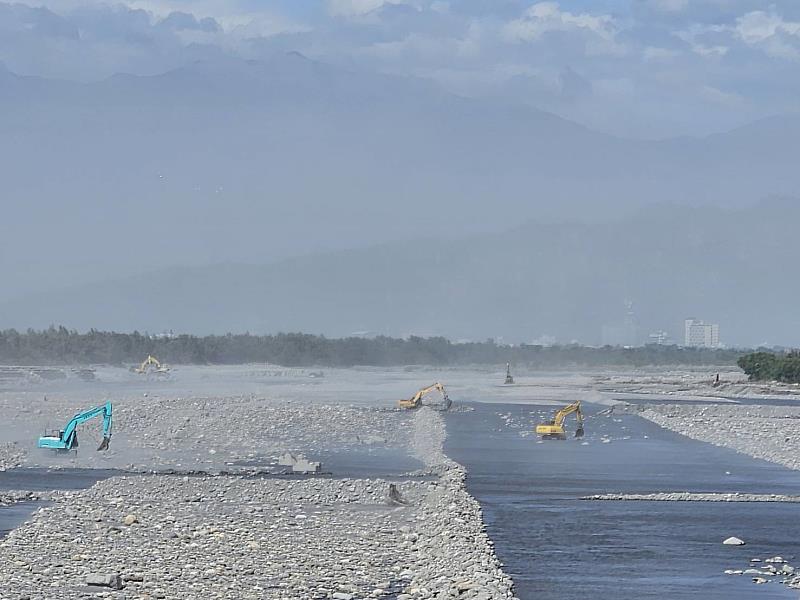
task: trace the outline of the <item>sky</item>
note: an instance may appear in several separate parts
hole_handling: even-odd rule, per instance
[[[156,74],[202,59],[223,55],[259,60],[279,52],[294,51],[341,67],[429,79],[457,94],[539,107],[607,133],[633,138],[659,138],[720,132],[772,115],[796,112],[800,80],[800,1],[787,0],[569,0],[536,2],[516,0],[224,0],[137,0],[116,3],[91,0],[24,0],[18,3],[0,3],[0,61],[14,73],[86,81],[100,80],[116,73]]]

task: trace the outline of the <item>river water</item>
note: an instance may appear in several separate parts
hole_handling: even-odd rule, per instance
[[[581,496],[603,493],[644,493],[666,491],[779,493],[800,494],[800,473],[680,436],[635,416],[588,417],[584,440],[538,442],[536,436],[524,434],[553,411],[553,407],[473,404],[474,411],[448,414],[447,454],[468,468],[468,490],[482,505],[487,526],[498,555],[515,582],[517,595],[524,600],[683,598],[720,600],[798,598],[798,594],[775,582],[756,586],[749,576],[723,575],[723,570],[748,568],[750,557],[800,557],[800,505],[772,503],[629,502],[579,500]],[[722,539],[737,535],[748,543],[742,547],[723,546]]]

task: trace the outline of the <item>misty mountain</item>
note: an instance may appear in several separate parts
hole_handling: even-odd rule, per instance
[[[601,134],[541,111],[458,97],[417,79],[346,70],[287,53],[259,63],[217,58],[155,76],[118,75],[93,84],[22,77],[0,68],[0,158],[4,217],[0,222],[0,299],[58,286],[144,272],[163,266],[235,262],[265,263],[299,254],[358,247],[435,235],[451,239],[505,228],[529,220],[608,220],[652,202],[671,201],[697,205],[740,206],[771,194],[796,194],[800,172],[794,167],[800,146],[800,119],[788,117],[771,119],[722,135],[651,142],[627,140]]]
[[[80,328],[204,333],[301,331],[339,337],[358,331],[399,335],[444,335],[456,339],[501,336],[508,342],[528,342],[548,333],[563,342],[599,343],[602,325],[622,322],[626,301],[632,301],[643,340],[652,330],[665,329],[681,341],[683,318],[694,317],[720,323],[722,340],[728,344],[791,343],[800,332],[796,302],[800,289],[792,246],[800,216],[800,208],[794,201],[773,201],[742,210],[656,206],[642,210],[631,217],[593,226],[575,221],[554,225],[529,223],[500,234],[471,236],[454,241],[438,237],[289,259],[266,265],[223,264],[193,268],[168,268],[132,278],[59,290],[0,305],[5,325],[22,327],[58,324]]]

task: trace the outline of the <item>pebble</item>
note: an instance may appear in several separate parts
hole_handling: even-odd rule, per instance
[[[0,590],[12,598],[30,595],[37,600],[51,598],[50,589],[71,590],[84,584],[90,574],[118,574],[127,598],[209,598],[253,600],[269,597],[348,600],[389,596],[405,600],[423,600],[440,591],[457,590],[456,582],[471,581],[460,596],[465,600],[513,598],[513,582],[503,571],[485,529],[480,504],[465,491],[466,471],[444,454],[445,424],[439,412],[424,408],[409,414],[396,411],[323,410],[320,406],[310,412],[322,422],[294,422],[298,439],[314,436],[331,444],[326,427],[330,420],[332,438],[353,439],[352,430],[374,417],[367,429],[383,431],[382,438],[398,444],[405,435],[405,448],[424,464],[425,480],[416,477],[392,482],[404,503],[388,502],[389,484],[386,480],[308,477],[300,479],[256,478],[238,474],[185,476],[179,475],[118,476],[104,480],[85,490],[53,495],[54,504],[40,508],[28,521],[0,540]],[[356,415],[348,437],[343,434],[345,425],[336,421]],[[216,418],[235,411],[206,410]],[[222,442],[216,441],[217,456],[227,453]],[[63,598],[82,597],[65,591]]]

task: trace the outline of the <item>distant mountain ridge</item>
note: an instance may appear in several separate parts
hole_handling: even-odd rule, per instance
[[[66,281],[84,265],[94,264],[99,278],[141,271],[144,265],[206,264],[219,261],[265,263],[303,253],[359,247],[439,233],[453,238],[536,219],[609,219],[654,202],[673,201],[695,205],[742,206],[771,194],[796,195],[800,178],[795,162],[800,150],[800,122],[790,116],[702,139],[684,138],[654,142],[627,140],[598,133],[545,112],[457,97],[423,80],[346,70],[290,53],[261,62],[217,58],[155,76],[116,76],[93,84],[48,80],[0,71],[0,151],[6,212],[0,223],[0,268],[4,283],[0,301],[28,289],[46,289],[46,279]]]
[[[44,327],[50,324],[125,331],[181,331],[199,333],[304,331],[337,337],[363,330],[394,335],[418,334],[477,339],[502,336],[507,342],[529,342],[547,333],[562,342],[599,343],[601,327],[624,318],[626,301],[633,302],[642,342],[650,331],[665,329],[679,341],[683,319],[693,316],[720,323],[723,343],[754,346],[763,342],[791,345],[800,339],[800,317],[795,309],[800,283],[795,276],[795,256],[790,252],[800,219],[798,202],[774,200],[743,210],[657,206],[642,210],[633,217],[600,225],[569,222],[556,225],[527,224],[500,234],[473,236],[458,240],[435,238],[295,258],[265,265],[223,264],[201,267],[163,269],[140,276],[33,296],[0,305],[3,327]]]

